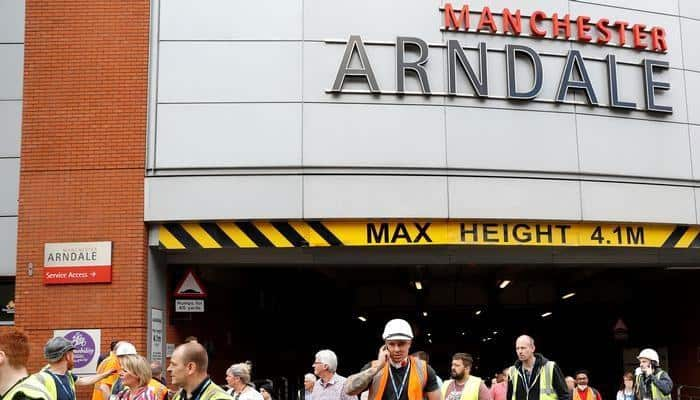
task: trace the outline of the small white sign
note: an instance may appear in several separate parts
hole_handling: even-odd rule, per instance
[[[166,346],[166,357],[171,358],[175,348],[175,344],[173,343],[167,343]]]
[[[111,260],[112,242],[107,241],[103,242],[82,242],[60,243],[45,243],[45,252],[44,267],[76,267],[99,266],[111,266]]]
[[[163,311],[158,309],[153,308],[151,311],[151,352],[150,359],[153,361],[157,360],[162,362],[163,354]]]
[[[176,299],[175,304],[175,312],[204,312],[204,299]]]

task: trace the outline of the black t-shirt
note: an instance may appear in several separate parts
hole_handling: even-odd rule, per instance
[[[409,377],[406,375],[408,366],[397,368],[389,365],[390,376],[383,394],[382,400],[408,400],[408,381]],[[434,369],[431,366],[427,365],[427,379],[423,389],[424,393],[432,392],[440,389]],[[363,371],[370,368],[371,364],[369,363],[362,368]],[[397,396],[394,387],[396,388],[396,391],[401,393],[400,398],[397,399]],[[402,384],[405,375],[406,378],[402,388]],[[392,386],[392,378],[394,382]],[[410,371],[408,373],[410,376]]]

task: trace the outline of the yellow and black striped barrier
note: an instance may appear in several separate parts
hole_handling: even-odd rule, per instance
[[[272,248],[349,246],[460,245],[547,246],[629,247],[664,248],[700,248],[700,226],[648,224],[580,223],[513,221],[449,221],[245,221],[170,223],[160,225],[159,232],[160,247],[169,250],[229,248]]]

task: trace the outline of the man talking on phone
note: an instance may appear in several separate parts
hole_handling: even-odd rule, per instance
[[[413,332],[408,322],[402,319],[393,319],[386,324],[382,337],[384,344],[379,350],[377,359],[365,365],[360,372],[347,378],[344,387],[346,394],[353,396],[358,395],[369,388],[368,400],[424,400],[440,400],[440,388],[437,381],[435,371],[426,362],[408,355],[413,338]]]

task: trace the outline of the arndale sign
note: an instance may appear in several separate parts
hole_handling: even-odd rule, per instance
[[[420,38],[402,36],[396,37],[396,91],[385,91],[380,88],[364,43],[360,35],[350,35],[334,81],[329,93],[357,93],[440,96],[493,98],[489,91],[489,73],[486,42],[480,42],[476,48],[478,55],[477,69],[472,65],[465,54],[463,45],[457,40],[451,39],[442,44],[429,44]],[[528,16],[522,15],[519,9],[512,13],[507,7],[500,14],[492,13],[488,6],[472,13],[466,4],[458,11],[449,3],[439,10],[443,15],[443,31],[488,34],[516,37],[524,37],[594,43],[599,46],[618,47],[653,53],[665,53],[667,49],[666,32],[662,27],[656,26],[648,29],[642,24],[631,24],[625,21],[611,21],[605,18],[592,22],[590,17],[584,16],[573,18],[568,14],[561,17],[556,13],[549,16],[544,11],[536,11]],[[568,92],[577,91],[586,95],[588,104],[621,109],[668,113],[674,112],[671,106],[658,104],[656,97],[658,90],[670,90],[670,83],[661,80],[656,74],[669,68],[669,62],[650,58],[643,58],[639,66],[644,85],[645,103],[640,109],[635,102],[623,100],[619,89],[618,64],[615,54],[608,54],[604,59],[607,65],[608,89],[608,104],[600,102],[601,94],[596,92],[583,56],[579,50],[572,49],[567,52],[564,67],[560,75],[554,99],[556,103],[567,103]],[[531,47],[517,44],[506,44],[503,50],[506,63],[506,99],[519,100],[534,100],[541,94],[545,77],[540,54]],[[430,47],[446,48],[447,93],[432,92],[426,65],[429,61]],[[533,77],[524,89],[516,74],[516,60],[525,61]],[[348,78],[362,81],[367,87],[367,91],[347,90],[342,87]],[[405,83],[408,72],[418,79],[421,92],[407,92]],[[457,74],[464,74],[471,88],[471,93],[457,92]],[[354,56],[359,60],[360,68],[350,67]],[[408,61],[407,52],[418,53]],[[499,15],[501,23],[500,28],[495,17]],[[529,30],[529,34],[524,32],[523,26]]]

